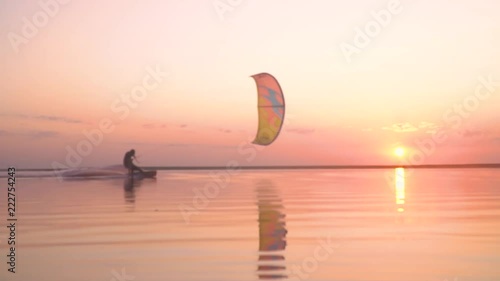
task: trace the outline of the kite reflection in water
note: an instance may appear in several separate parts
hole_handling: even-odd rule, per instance
[[[284,210],[281,199],[271,180],[260,180],[256,185],[258,211],[259,231],[259,252],[257,273],[260,279],[281,279],[287,278],[286,271],[284,252],[286,248],[286,238],[287,232],[286,227]]]

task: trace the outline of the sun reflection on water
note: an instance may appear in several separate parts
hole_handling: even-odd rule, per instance
[[[398,212],[404,212],[405,196],[405,172],[404,168],[396,168],[395,171],[395,185],[396,203],[398,206]]]

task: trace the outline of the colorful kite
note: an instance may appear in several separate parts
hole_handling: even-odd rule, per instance
[[[256,81],[258,96],[258,107],[259,121],[257,134],[253,142],[254,144],[263,145],[269,145],[275,141],[279,134],[283,123],[285,112],[285,104],[283,92],[277,80],[271,75],[267,73],[261,73],[251,76]]]

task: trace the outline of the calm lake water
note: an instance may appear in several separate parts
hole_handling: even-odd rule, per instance
[[[44,281],[62,280],[97,281],[210,280],[253,280],[276,279],[296,280],[409,281],[500,281],[500,169],[434,169],[430,170],[343,170],[245,171],[230,175],[221,170],[217,176],[208,171],[184,172],[161,171],[157,178],[132,182],[122,179],[76,180],[60,181],[56,178],[17,178],[16,274],[8,272],[6,177],[0,191],[0,251],[1,261],[0,280]]]

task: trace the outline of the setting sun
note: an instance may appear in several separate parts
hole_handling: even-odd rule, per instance
[[[398,147],[394,150],[394,154],[398,157],[400,157],[404,156],[405,152],[405,149],[402,147]]]

